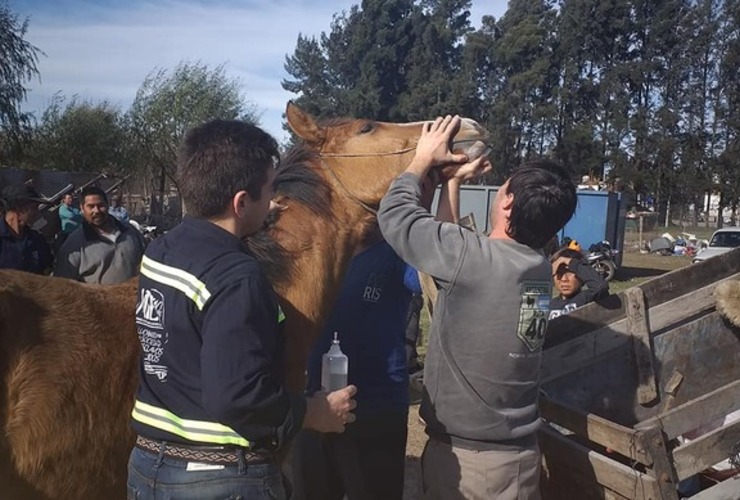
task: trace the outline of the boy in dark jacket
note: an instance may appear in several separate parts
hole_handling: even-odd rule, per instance
[[[609,294],[608,283],[600,274],[585,262],[584,256],[581,252],[568,248],[564,248],[553,255],[550,260],[552,265],[554,282],[559,294],[551,300],[549,320],[555,318]]]

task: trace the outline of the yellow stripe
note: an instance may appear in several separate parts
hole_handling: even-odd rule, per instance
[[[142,274],[153,280],[172,287],[182,292],[195,303],[199,310],[202,310],[211,295],[207,289],[205,284],[193,275],[177,268],[157,262],[144,255],[140,269]]]
[[[219,423],[181,419],[174,414],[166,410],[152,406],[137,400],[132,413],[132,418],[149,426],[166,431],[192,441],[220,444],[231,444],[240,446],[249,447],[249,441],[239,435],[230,428]],[[156,418],[141,412],[143,411],[156,415]]]

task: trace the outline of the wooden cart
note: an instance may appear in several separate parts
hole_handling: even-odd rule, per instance
[[[687,479],[740,451],[740,420],[723,426],[722,418],[740,408],[740,331],[717,312],[713,292],[720,281],[740,279],[740,249],[704,262],[682,268],[551,321],[543,358],[541,407],[543,418],[550,423],[541,430],[540,442],[545,462],[544,499],[572,500],[605,499],[678,499],[678,482]],[[740,477],[724,480],[692,497],[697,500],[740,499]],[[718,421],[717,427],[689,443],[680,444],[679,436]]]

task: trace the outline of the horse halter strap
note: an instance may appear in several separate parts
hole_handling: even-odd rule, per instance
[[[322,165],[332,176],[348,197],[367,211],[377,216],[378,210],[372,207],[363,201],[348,189],[335,172],[324,159],[327,158],[352,158],[379,157],[401,155],[415,150],[416,146],[389,152],[348,154],[350,153],[327,153],[319,152]]]

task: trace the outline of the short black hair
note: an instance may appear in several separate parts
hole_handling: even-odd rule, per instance
[[[279,151],[277,141],[270,135],[258,127],[242,121],[217,119],[192,129],[187,133],[179,152],[177,168],[177,175],[180,191],[188,214],[196,217],[211,218],[221,215],[227,208],[234,195],[244,189],[253,200],[259,200],[262,186],[266,180],[268,169],[279,161]]]
[[[80,204],[83,205],[87,196],[101,196],[107,205],[108,203],[108,198],[106,192],[98,186],[88,186],[83,188],[79,196]]]
[[[511,209],[507,231],[508,236],[518,242],[537,249],[543,248],[548,242],[571,218],[575,210],[577,202],[576,188],[567,169],[555,162],[547,159],[537,159],[525,162],[511,173],[507,192],[513,194],[513,205]]]

